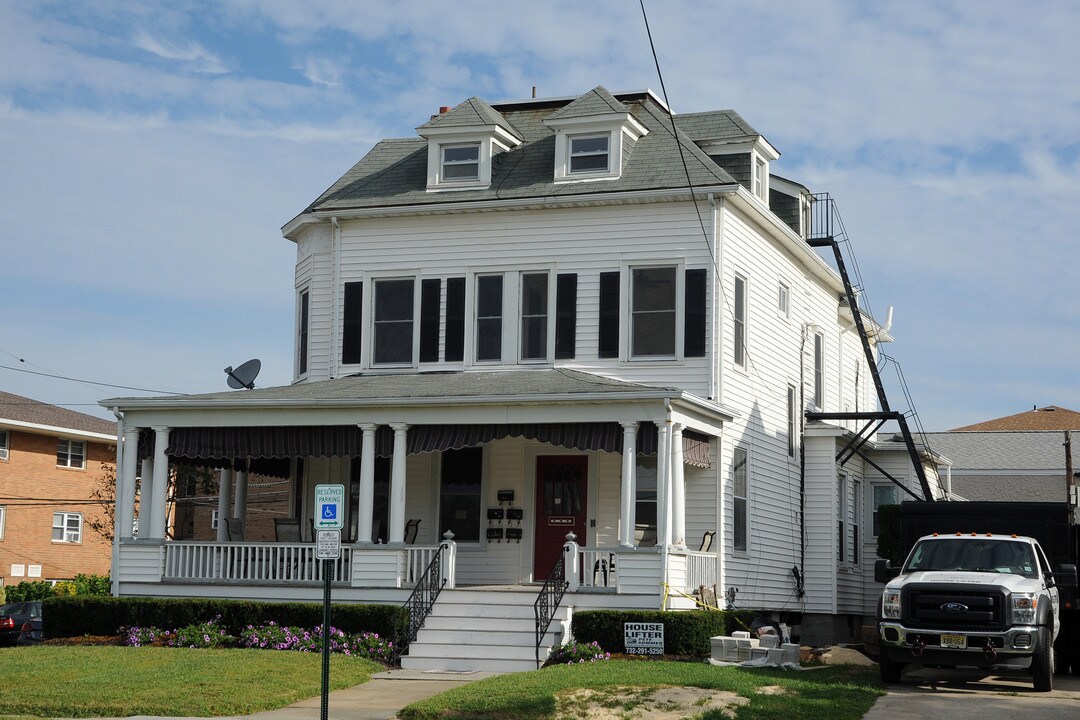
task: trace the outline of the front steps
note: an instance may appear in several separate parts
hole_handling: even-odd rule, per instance
[[[536,669],[534,604],[539,591],[539,587],[525,590],[459,589],[442,591],[416,640],[411,643],[407,654],[401,658],[402,669],[429,671],[469,671],[516,672]],[[540,648],[540,661],[546,660],[551,647],[562,640],[564,629],[568,629],[569,610],[560,605]]]

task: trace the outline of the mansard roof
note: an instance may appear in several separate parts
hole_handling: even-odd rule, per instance
[[[736,180],[704,153],[683,130],[683,122],[677,117],[677,136],[687,163],[685,171],[665,107],[649,91],[611,94],[599,87],[580,97],[488,104],[524,139],[521,145],[493,156],[491,182],[488,188],[441,193],[427,192],[428,142],[421,137],[383,140],[307,208],[306,212],[385,208],[521,199],[565,197],[687,188],[688,180],[697,188],[736,184]],[[543,122],[563,110],[570,112],[592,112],[605,107],[604,114],[612,112],[611,102],[624,108],[649,131],[626,152],[621,175],[616,179],[585,183],[555,183],[554,172],[555,132]],[[439,118],[461,112],[463,121],[474,111],[479,118],[486,110],[469,100]],[[696,135],[709,124],[697,113],[690,116]],[[456,118],[435,119],[431,123],[457,122]]]

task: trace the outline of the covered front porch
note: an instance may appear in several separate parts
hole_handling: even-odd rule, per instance
[[[118,454],[114,593],[301,599],[313,597],[323,581],[313,542],[315,484],[343,484],[348,498],[342,558],[333,565],[333,582],[340,600],[402,602],[436,559],[445,587],[542,584],[562,556],[571,592],[600,596],[617,608],[619,596],[665,597],[717,584],[722,576],[721,542],[721,477],[717,457],[725,415],[710,404],[674,388],[652,388],[564,369],[491,373],[357,377],[286,387],[182,397],[106,401],[122,412],[122,449]],[[217,536],[210,540],[169,540],[168,468],[179,463],[219,468]],[[252,542],[244,536],[253,518],[247,502],[249,484],[256,473],[288,480],[289,499],[273,541]],[[131,531],[136,501],[140,508],[138,536]]]

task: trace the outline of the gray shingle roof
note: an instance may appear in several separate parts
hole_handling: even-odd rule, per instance
[[[1059,470],[1064,473],[1065,461],[1062,432],[1045,431],[1041,432],[960,432],[926,433],[929,445],[952,462],[954,472],[969,471],[1050,471]]]
[[[427,192],[427,142],[421,138],[384,140],[380,142],[361,160],[308,207],[307,211],[376,208],[513,199],[548,198],[682,188],[687,187],[687,180],[666,112],[647,95],[635,94],[621,103],[649,132],[634,144],[625,161],[621,178],[599,182],[555,184],[554,179],[554,132],[542,121],[571,102],[557,101],[493,106],[520,134],[524,141],[520,146],[496,155],[492,164],[492,181],[490,187],[479,190],[461,190],[451,193]],[[682,121],[678,119],[679,136],[686,158],[690,180],[696,187],[735,184],[735,180],[700,150],[682,130]],[[708,125],[698,113],[691,124],[698,128]],[[591,91],[590,103],[603,100],[599,91]]]
[[[569,104],[548,115],[547,119],[552,120],[589,117],[599,115],[608,115],[612,113],[628,113],[628,107],[618,100],[602,86],[598,87],[579,97]]]
[[[115,436],[117,431],[115,423],[99,418],[10,393],[0,392],[0,425],[5,420]]]
[[[731,109],[715,111],[681,114],[676,116],[677,126],[690,138],[696,142],[711,140],[732,140],[760,136],[737,112]]]
[[[679,388],[644,385],[567,369],[546,369],[491,372],[424,373],[400,375],[362,375],[277,387],[158,398],[152,401],[178,405],[222,401],[307,403],[317,404],[322,401],[355,401],[359,404],[402,399],[433,400],[460,399],[481,405],[485,400],[513,396],[547,396],[604,395],[616,401],[620,395],[637,396],[644,392],[655,391],[676,395],[682,392]],[[102,402],[124,406],[130,401],[142,401],[148,398],[117,398]]]
[[[428,122],[418,127],[418,131],[429,128],[452,127],[468,127],[498,125],[520,140],[521,136],[505,117],[480,98],[472,97],[458,105],[449,111],[435,116]]]

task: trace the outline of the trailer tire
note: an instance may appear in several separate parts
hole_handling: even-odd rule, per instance
[[[1037,649],[1032,658],[1031,667],[1033,678],[1033,684],[1035,692],[1049,692],[1053,690],[1054,657],[1053,644],[1046,632],[1041,640]]]
[[[886,649],[882,648],[879,653],[879,664],[880,676],[883,683],[888,684],[899,684],[901,680],[901,673],[905,665],[891,659]]]

